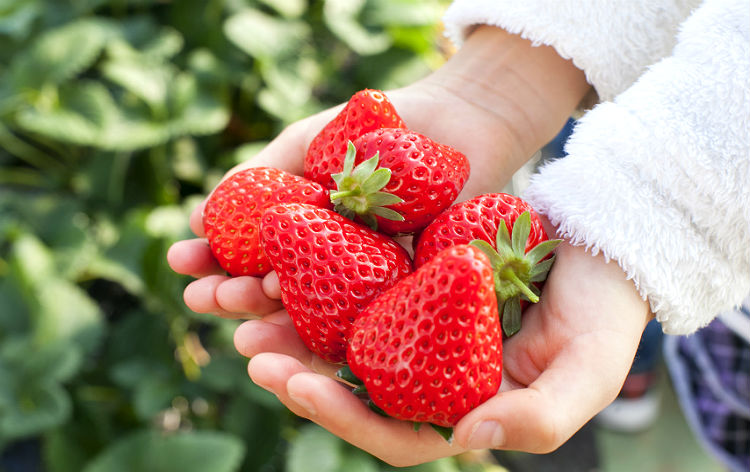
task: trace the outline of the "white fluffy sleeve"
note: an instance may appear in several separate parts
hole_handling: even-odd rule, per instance
[[[552,45],[562,57],[573,60],[574,64],[585,72],[587,79],[595,88],[601,100],[609,100],[627,88],[644,72],[645,68],[669,54],[674,46],[678,26],[700,2],[699,0],[597,0],[591,1],[569,0],[455,0],[447,10],[444,19],[447,36],[459,46],[473,26],[480,24],[498,26],[514,34],[518,34],[536,44]]]
[[[654,65],[629,89],[612,102],[599,105],[582,118],[566,148],[569,156],[546,166],[533,179],[524,196],[558,226],[562,235],[618,261],[648,300],[667,334],[687,334],[708,323],[715,315],[740,303],[750,290],[750,9],[747,0],[708,0],[683,24],[673,55]]]

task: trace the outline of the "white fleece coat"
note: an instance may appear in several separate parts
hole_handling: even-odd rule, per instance
[[[532,180],[523,197],[558,226],[560,235],[618,262],[651,305],[665,332],[685,335],[705,325],[718,314],[739,304],[750,291],[750,3],[746,0],[667,1],[629,0],[583,2],[566,0],[512,2],[508,0],[456,0],[445,14],[448,35],[459,43],[474,24],[494,24],[538,43],[550,45],[581,68],[603,101],[581,119],[566,147],[568,156],[543,167]],[[738,329],[750,331],[747,322]]]

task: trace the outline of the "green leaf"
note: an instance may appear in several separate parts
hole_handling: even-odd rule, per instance
[[[391,44],[391,40],[387,33],[380,31],[369,31],[359,19],[367,0],[327,0],[324,5],[323,13],[326,25],[336,36],[358,54],[363,55],[373,55],[385,51]]]
[[[536,264],[532,269],[530,276],[530,282],[541,282],[546,280],[548,274],[555,259],[555,256],[550,257],[550,258]]]
[[[296,18],[302,15],[307,9],[307,0],[260,0],[260,2],[272,8],[280,14],[288,18]]]
[[[490,244],[483,240],[479,239],[474,239],[469,244],[481,250],[488,258],[492,267],[494,268],[503,264],[503,261],[498,254],[498,253]]]
[[[342,464],[342,444],[338,438],[315,424],[308,424],[300,428],[298,435],[291,443],[287,458],[286,472],[331,471],[336,471]]]
[[[533,265],[538,263],[540,261],[551,252],[560,244],[562,240],[548,240],[538,244],[529,251],[526,256],[527,260]]]
[[[380,470],[377,460],[372,456],[361,450],[347,444],[344,444],[344,453],[339,467],[335,472],[379,472]]]
[[[181,393],[177,385],[169,379],[158,375],[147,375],[139,380],[134,391],[133,400],[133,407],[136,415],[144,421],[150,420],[160,411],[168,407],[174,398]]]
[[[243,51],[255,58],[271,58],[276,59],[296,53],[310,34],[309,26],[305,23],[300,21],[282,20],[253,9],[248,8],[228,18],[224,25],[224,32],[229,40]]]
[[[4,0],[0,2],[0,35],[3,34],[10,36],[17,40],[21,40],[27,37],[31,30],[31,25],[42,12],[43,7],[38,0],[28,0],[25,2],[19,2],[15,0]]]
[[[348,365],[344,365],[338,370],[337,370],[335,375],[339,378],[352,385],[357,386],[363,385],[363,382],[353,373]]]
[[[394,221],[403,221],[406,219],[400,213],[392,209],[378,206],[372,208],[372,214],[376,215],[389,220]]]
[[[402,198],[396,195],[384,192],[376,192],[367,196],[367,201],[371,206],[375,207],[382,206],[386,206],[400,203],[404,201]]]
[[[391,170],[387,168],[380,168],[373,172],[362,184],[362,190],[367,194],[375,193],[387,185],[390,180],[391,176]]]
[[[159,59],[164,60],[172,58],[182,50],[184,43],[184,38],[180,32],[170,27],[159,30],[161,31],[151,38],[145,46],[139,49],[142,54],[147,57],[153,59]]]
[[[138,471],[161,472],[228,472],[237,470],[245,452],[244,444],[235,436],[217,432],[199,431],[169,435],[151,431],[144,431],[132,434],[118,441],[106,449],[85,467],[84,472],[123,472]]]
[[[521,318],[522,314],[519,296],[514,296],[507,300],[502,305],[502,327],[505,334],[508,337],[512,336],[520,330],[521,326]]]
[[[126,59],[110,59],[102,64],[101,71],[106,78],[132,93],[147,103],[154,110],[165,112],[168,90],[170,88],[172,79],[175,74],[175,70],[164,63],[134,57]]]
[[[36,39],[29,50],[24,53],[19,54],[11,66],[12,77],[17,89],[33,88],[37,89],[45,85],[58,85],[72,78],[92,65],[101,52],[107,40],[111,34],[111,27],[106,20],[86,17],[48,31]]]
[[[71,409],[71,402],[66,392],[58,384],[51,382],[45,383],[35,383],[23,385],[19,390],[10,394],[6,391],[0,392],[0,440],[26,437],[34,435],[59,425],[66,421],[70,417]],[[7,388],[7,384],[3,387]]]
[[[439,22],[444,11],[445,7],[439,2],[430,2],[395,0],[379,0],[375,2],[368,2],[365,9],[365,15],[367,19],[373,23],[381,25],[386,25],[390,27],[399,26],[433,26]]]
[[[41,286],[37,287],[36,294],[39,301],[39,313],[35,316],[34,327],[34,336],[36,341],[41,344],[61,340],[75,341],[88,350],[93,349],[97,344],[102,334],[103,326],[102,314],[97,304],[82,290],[77,286],[66,281],[53,279],[46,282]]]
[[[200,135],[206,135],[218,132],[225,128],[229,120],[229,109],[219,91],[210,89],[208,84],[201,84],[193,74],[187,73],[181,73],[172,78],[170,94],[170,109],[173,117],[169,124],[169,130],[174,137],[185,134]]]
[[[514,254],[521,255],[525,254],[525,249],[530,233],[531,228],[530,215],[529,211],[525,211],[520,215],[518,216],[513,225],[511,244]]]
[[[453,440],[453,436],[454,432],[452,427],[448,427],[440,426],[430,423],[429,426],[448,442],[450,445]]]
[[[377,152],[375,155],[368,159],[362,162],[353,169],[352,176],[356,182],[363,182],[371,176],[375,170],[378,164],[379,158]],[[386,168],[389,178],[390,176],[390,170]]]

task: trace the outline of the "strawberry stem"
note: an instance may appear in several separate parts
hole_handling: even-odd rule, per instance
[[[542,260],[559,244],[560,240],[550,240],[542,242],[526,252],[525,248],[530,234],[531,226],[530,212],[526,211],[517,217],[512,227],[512,234],[510,234],[504,222],[499,225],[494,247],[486,241],[477,239],[469,243],[483,251],[488,257],[494,273],[495,289],[498,301],[498,306],[505,334],[509,337],[520,329],[520,296],[522,295],[534,304],[540,301],[533,284],[544,280],[552,264],[550,260]]]
[[[539,301],[539,297],[530,289],[528,285],[521,280],[513,269],[514,268],[506,268],[499,274],[502,279],[506,281],[510,282],[533,303],[537,303]]]
[[[334,210],[346,217],[352,219],[357,217],[374,229],[378,228],[375,216],[396,221],[404,221],[403,216],[388,206],[404,202],[401,198],[395,195],[381,191],[388,183],[391,177],[391,170],[387,168],[378,168],[379,158],[379,153],[355,166],[357,150],[351,140],[348,144],[342,172],[335,174],[331,176],[337,186],[336,190],[330,193],[331,200],[334,205]]]

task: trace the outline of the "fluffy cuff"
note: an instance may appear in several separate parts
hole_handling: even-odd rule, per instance
[[[577,0],[529,0],[521,2],[506,0],[455,0],[445,14],[446,35],[458,46],[474,26],[481,24],[498,26],[514,34],[518,34],[534,43],[553,46],[562,57],[573,60],[574,64],[585,72],[588,82],[593,85],[602,101],[610,100],[633,83],[647,67],[670,53],[674,46],[677,27],[700,1],[696,0],[623,0],[599,2],[581,2]]]
[[[719,0],[707,3],[686,22],[673,56],[658,63],[613,103],[600,104],[581,120],[566,148],[569,156],[545,167],[533,179],[524,196],[559,228],[561,235],[619,262],[651,306],[667,334],[687,334],[705,325],[720,312],[736,306],[750,290],[750,100],[750,11],[742,0]]]

